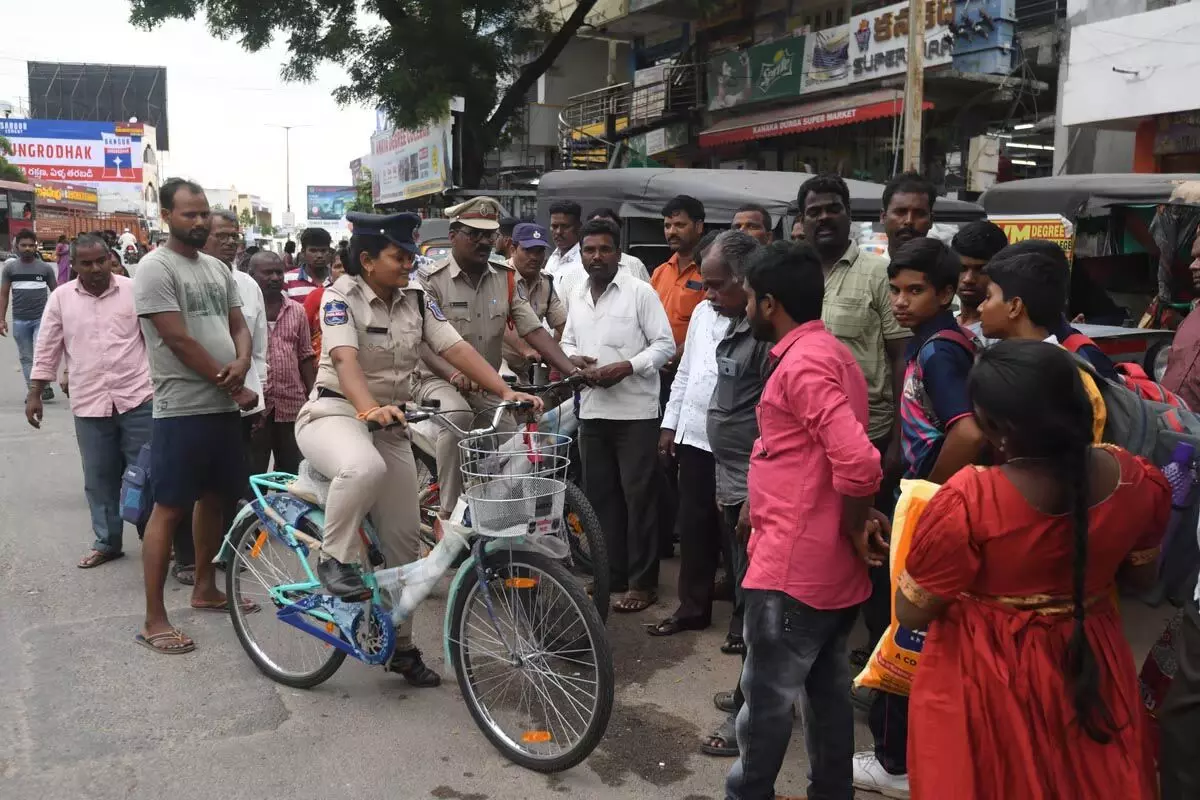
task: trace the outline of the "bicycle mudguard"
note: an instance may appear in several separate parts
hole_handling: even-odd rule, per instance
[[[324,511],[319,507],[292,495],[280,492],[267,495],[263,498],[286,524],[295,527],[303,517],[311,516],[318,527],[323,530],[324,526]],[[236,545],[231,539],[232,533],[250,516],[258,516],[268,529],[274,528],[269,519],[259,512],[259,499],[244,505],[238,512],[225,536],[220,549],[212,563],[228,563],[233,554],[233,549]],[[271,531],[282,537],[283,531]]]
[[[449,610],[454,607],[456,596],[466,576],[474,570],[476,561],[473,548],[467,551],[467,557],[459,567],[452,580],[447,597],[446,606],[447,612],[444,617],[443,630],[443,643],[445,662],[448,666],[452,664],[449,647],[451,636],[450,626],[451,622]],[[545,554],[543,550],[537,545],[526,541],[525,537],[518,536],[490,540],[484,545],[485,556],[500,550],[519,550]]]

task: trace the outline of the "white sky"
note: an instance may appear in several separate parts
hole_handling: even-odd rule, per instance
[[[306,185],[349,185],[349,162],[369,152],[369,140],[375,124],[374,109],[352,106],[340,109],[330,96],[341,75],[341,69],[326,65],[313,85],[283,83],[279,72],[287,56],[286,48],[278,43],[256,55],[246,52],[234,41],[220,41],[210,34],[203,20],[167,22],[149,34],[129,24],[130,5],[124,0],[52,0],[32,3],[4,2],[5,43],[0,52],[0,100],[28,109],[26,60],[150,65],[167,67],[170,151],[159,177],[186,176],[207,187],[226,189],[235,184],[239,192],[259,195],[272,207],[274,224],[280,224],[286,207],[284,131],[268,125],[309,125],[291,132],[291,205],[299,224],[304,218]]]

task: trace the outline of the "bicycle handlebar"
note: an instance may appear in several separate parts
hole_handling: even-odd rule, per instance
[[[526,401],[520,402],[503,402],[495,407],[491,423],[488,427],[465,430],[458,427],[453,421],[445,416],[451,412],[440,410],[440,403],[435,402],[427,405],[418,406],[416,411],[409,411],[406,404],[401,405],[406,423],[414,423],[440,416],[440,421],[449,426],[463,436],[474,436],[490,434],[498,429],[502,415],[509,408],[523,410],[533,408],[533,403]],[[399,422],[383,425],[377,422],[368,420],[365,424],[369,433],[394,427]]]
[[[510,388],[514,391],[532,394],[542,394],[551,392],[564,387],[569,387],[573,388],[583,383],[582,375],[574,374],[553,382],[542,385],[510,383]]]

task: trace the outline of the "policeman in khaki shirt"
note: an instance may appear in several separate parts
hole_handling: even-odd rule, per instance
[[[381,215],[350,213],[346,217],[354,227],[346,273],[324,292],[320,314],[322,349],[313,397],[300,410],[295,428],[300,451],[316,470],[332,479],[325,510],[324,556],[316,571],[326,591],[354,601],[370,596],[361,576],[363,544],[357,532],[365,515],[370,511],[389,566],[411,562],[417,558],[419,527],[416,467],[404,424],[371,433],[364,424],[369,421],[385,425],[405,419],[399,405],[408,400],[420,347],[434,354],[473,381],[508,401],[535,399],[512,392],[494,369],[462,340],[433,298],[408,281],[416,249],[413,233],[421,221],[414,213]],[[438,686],[441,678],[423,663],[420,652],[411,643],[411,620],[397,630],[398,644],[390,667],[416,686]]]
[[[530,223],[520,223],[515,226],[511,240],[512,255],[508,263],[518,271],[517,288],[523,292],[535,314],[546,323],[557,339],[561,339],[567,316],[567,310],[560,296],[559,289],[553,277],[542,271],[551,245],[548,233],[542,226]],[[504,338],[503,357],[509,368],[525,382],[531,382],[530,367],[539,357],[537,352],[520,338],[511,327],[506,330]]]
[[[428,297],[436,303],[464,341],[471,345],[495,371],[501,364],[505,331],[509,326],[553,367],[568,376],[579,371],[565,356],[534,310],[514,268],[490,259],[498,232],[501,209],[497,201],[488,197],[477,197],[445,210],[450,221],[451,256],[418,273],[418,278]],[[469,429],[475,412],[491,409],[498,403],[493,387],[483,386],[438,354],[431,346],[421,346],[422,366],[414,377],[412,394],[421,404],[437,399],[443,411],[462,412],[448,416],[460,428]],[[458,434],[447,426],[439,427],[436,456],[442,514],[448,518],[460,494]]]

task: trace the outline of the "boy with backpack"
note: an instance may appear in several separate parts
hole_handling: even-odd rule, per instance
[[[986,441],[975,420],[967,389],[967,379],[974,362],[977,344],[971,332],[961,327],[951,310],[961,271],[960,259],[938,239],[921,237],[906,242],[897,249],[888,266],[892,313],[898,324],[914,333],[907,346],[903,391],[898,403],[904,477],[942,483],[960,469],[978,461]],[[907,797],[907,733],[908,697],[879,691],[870,703],[869,722],[875,743],[874,751],[855,754],[854,786],[894,797]]]

